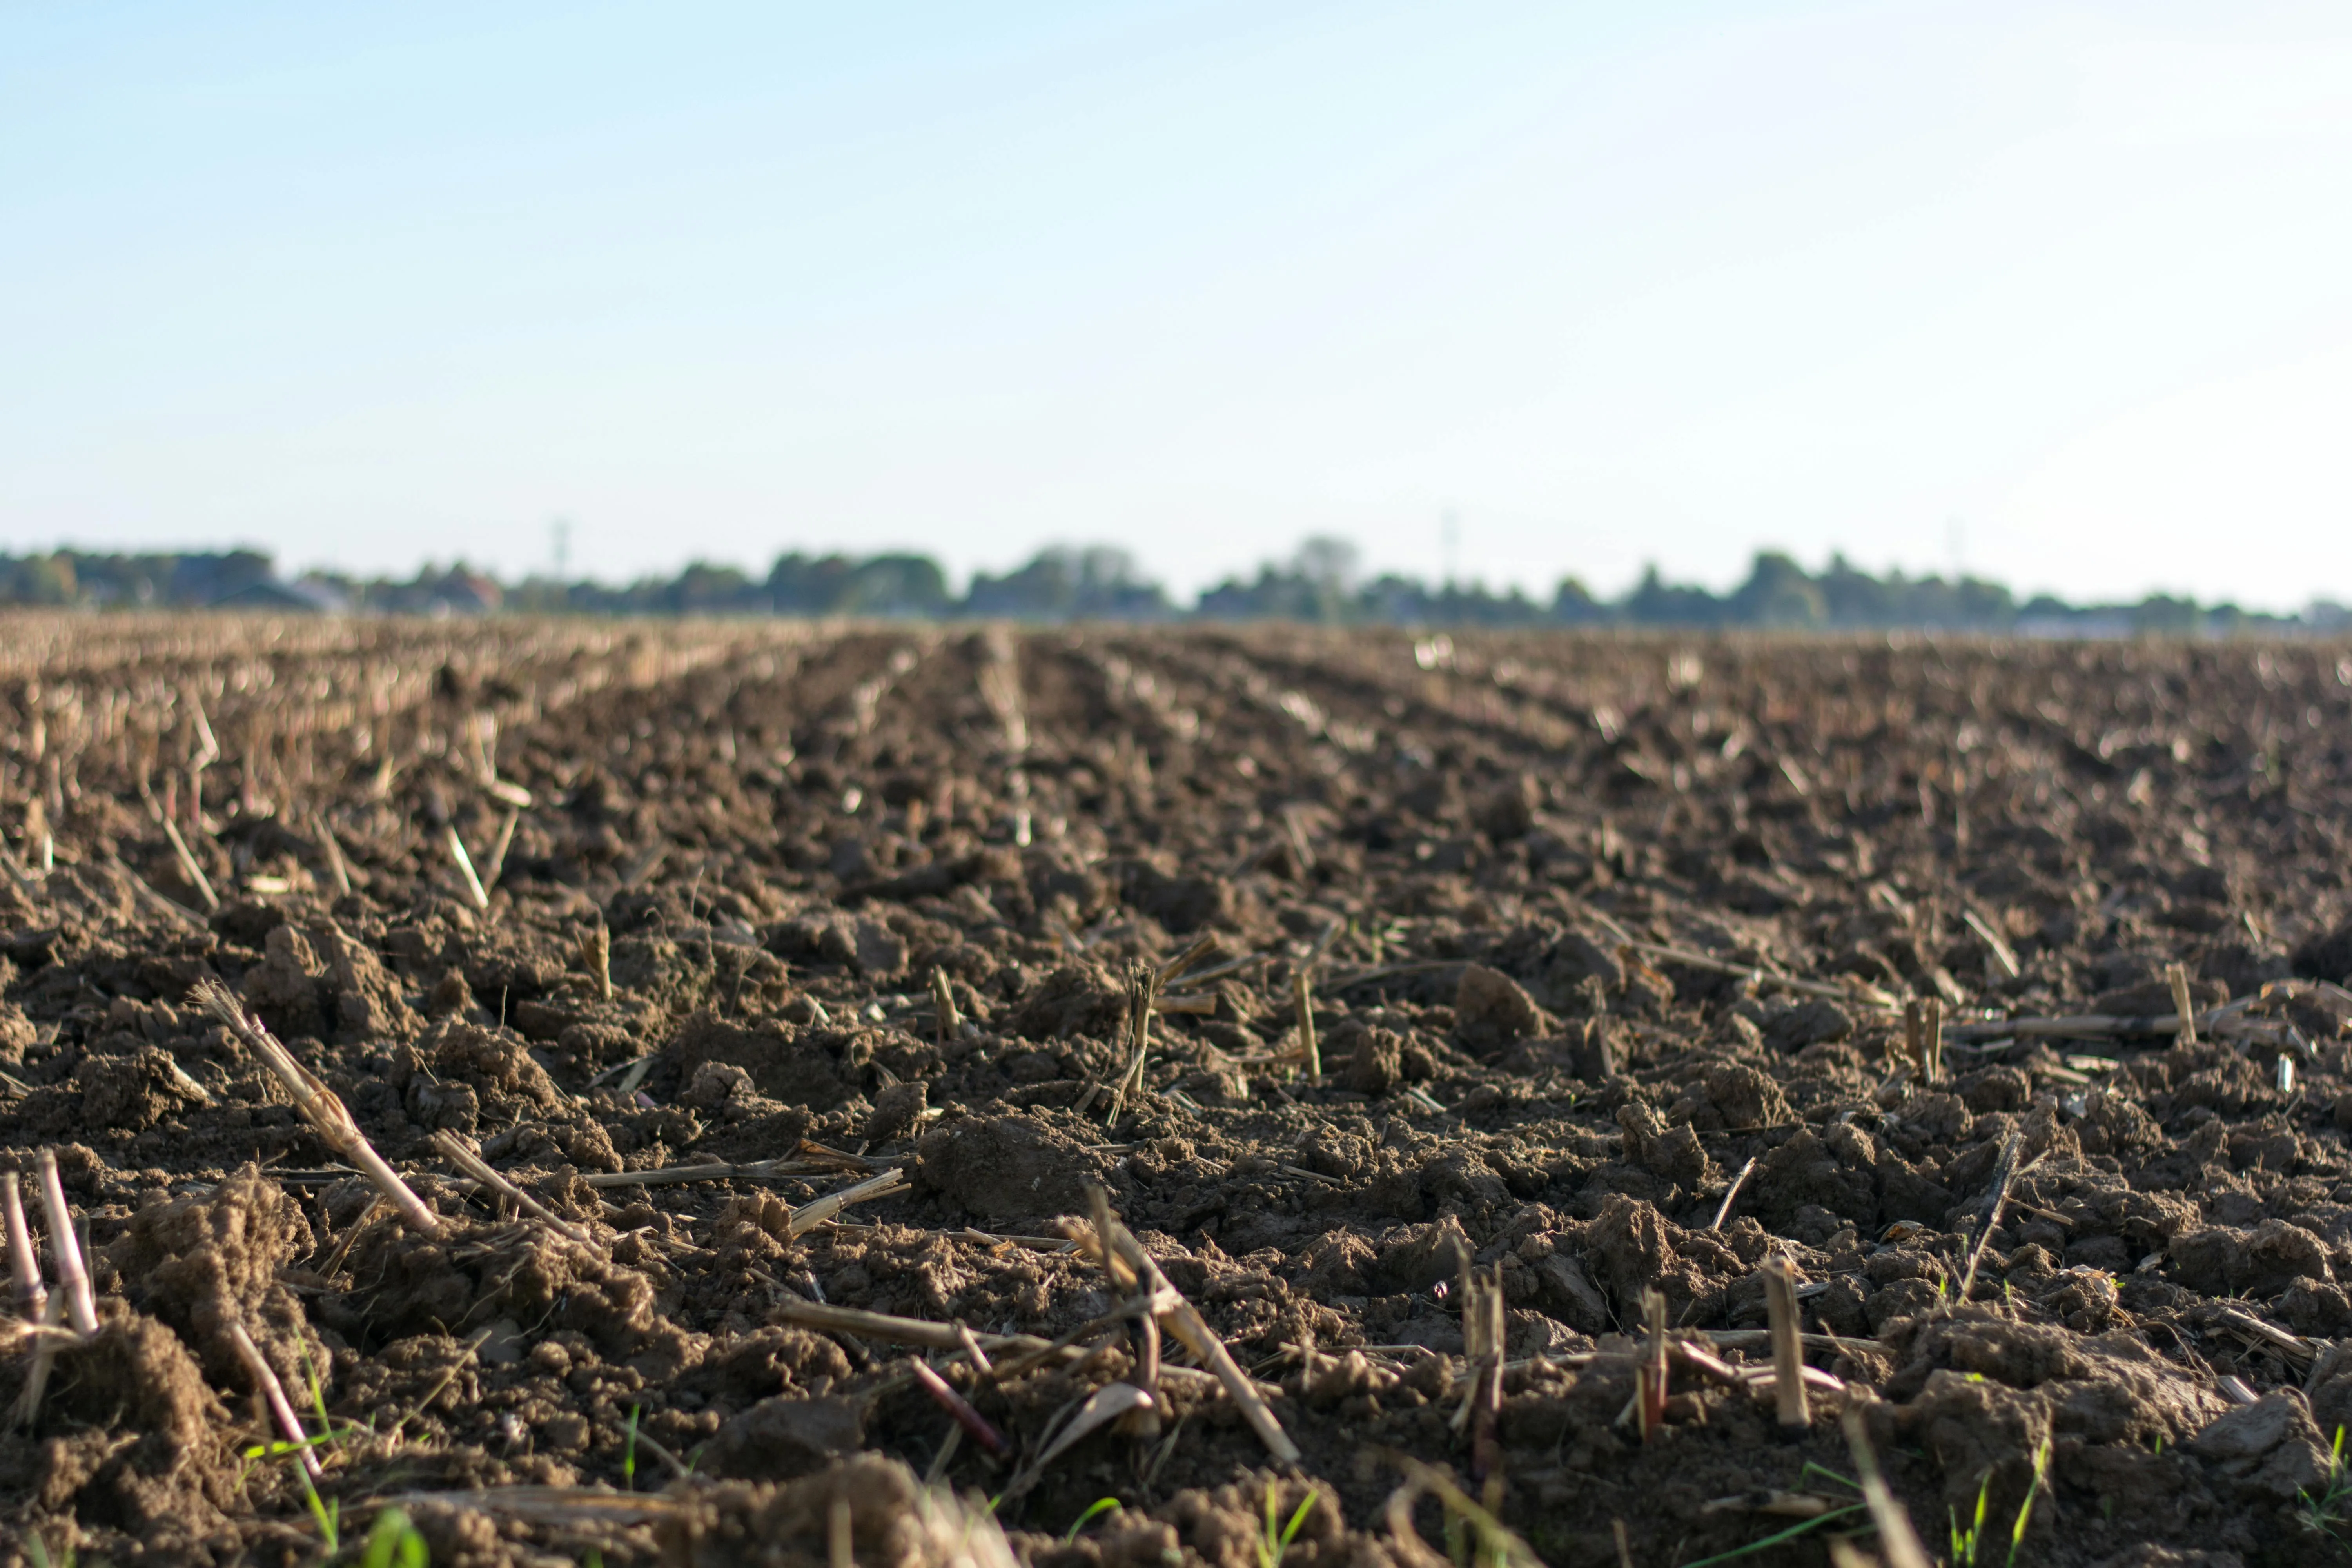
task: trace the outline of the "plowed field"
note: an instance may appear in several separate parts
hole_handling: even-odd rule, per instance
[[[1445,1568],[1447,1561],[1682,1568],[1780,1536],[1742,1563],[1825,1563],[1835,1542],[1898,1562],[1858,1489],[1858,1436],[1937,1559],[2030,1566],[2352,1562],[2352,1485],[2330,1448],[2351,1413],[2352,657],[2319,645],[2034,644],[730,624],[283,622],[148,618],[0,621],[0,1169],[16,1169],[29,1234],[0,1345],[0,1564],[312,1563],[814,1564]],[[1784,1267],[1807,1399],[1790,1408],[1769,1340]],[[397,1177],[380,1186],[338,1131],[334,1103]],[[87,1307],[54,1237],[64,1213],[89,1275]]]

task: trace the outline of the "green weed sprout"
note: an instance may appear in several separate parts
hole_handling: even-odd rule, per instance
[[[1856,1503],[1824,1512],[1738,1548],[1690,1563],[1685,1568],[1703,1568],[1748,1556],[1792,1541],[1811,1531],[1854,1514],[1867,1512],[1867,1504]],[[1959,1568],[1960,1560],[1956,1555],[1953,1568]],[[1871,1528],[1865,1521],[1864,1529]]]
[[[329,1414],[324,1396],[322,1381],[311,1356],[308,1342],[298,1339],[298,1347],[301,1356],[310,1399],[320,1423],[320,1435],[331,1444],[338,1444],[334,1435],[334,1424]]]
[[[1964,1529],[1955,1516],[1950,1521],[1950,1563],[1953,1568],[1975,1568],[1984,1538],[1990,1478],[1990,1470],[1981,1481],[1971,1522]],[[2014,1568],[2038,1497],[2045,1483],[2051,1455],[2051,1444],[2046,1437],[2036,1449],[2031,1483],[2012,1522],[2006,1562],[2007,1568]]]
[[[1265,1486],[1263,1532],[1255,1546],[1258,1568],[1279,1568],[1288,1548],[1297,1536],[1319,1493],[1318,1489],[1310,1489],[1285,1525],[1278,1525],[1275,1482],[1269,1480]]]
[[[403,1510],[389,1507],[380,1510],[373,1521],[362,1555],[362,1568],[429,1568],[429,1552],[424,1538]]]
[[[28,1553],[32,1568],[76,1568],[77,1550],[70,1544],[63,1546],[61,1558],[54,1559],[49,1555],[46,1542],[37,1532],[29,1537]]]
[[[2339,1424],[2335,1432],[2326,1485],[2316,1498],[2308,1492],[2299,1493],[2303,1521],[2306,1528],[2352,1550],[2339,1528],[2347,1519],[2347,1504],[2352,1504],[2352,1473],[2347,1473],[2345,1456],[2346,1428]]]
[[[634,1478],[636,1467],[635,1453],[641,1405],[632,1405],[626,1426],[626,1437],[623,1466],[625,1489],[634,1490]]]
[[[240,1451],[241,1463],[238,1479],[240,1487],[256,1462],[297,1457],[307,1451],[316,1449],[330,1441],[325,1436],[310,1436],[299,1442],[278,1439],[250,1446]]]
[[[2006,1561],[2009,1568],[2014,1568],[2018,1553],[2028,1527],[2033,1505],[2043,1485],[2051,1457],[2051,1442],[2046,1436],[2036,1449],[2032,1482],[2013,1523],[2009,1552]]]
[[[1684,1568],[1702,1568],[1743,1558],[1787,1542],[1852,1514],[1867,1511],[1866,1504],[1857,1503],[1829,1510],[1739,1547],[1685,1564]],[[1854,1492],[1861,1491],[1858,1482],[1809,1459],[1801,1467],[1799,1483],[1816,1476]],[[1960,1568],[1961,1561],[1956,1552],[1952,1559],[1952,1568]],[[1865,1522],[1863,1529],[1872,1528]]]
[[[1103,1514],[1122,1509],[1122,1504],[1115,1498],[1106,1497],[1098,1500],[1086,1510],[1070,1527],[1065,1537],[1066,1544],[1072,1542],[1086,1525]]]
[[[1859,1495],[1861,1488],[1858,1482],[1809,1459],[1801,1468],[1799,1478],[1801,1483],[1809,1477],[1819,1476]]]
[[[340,1500],[322,1499],[310,1479],[307,1470],[298,1466],[294,1472],[301,1483],[306,1503],[317,1526],[330,1559],[340,1552]]]
[[[1990,1470],[1981,1479],[1971,1523],[1964,1529],[1948,1509],[1950,1548],[1951,1568],[1975,1568],[1979,1548],[1982,1536],[1988,1505],[1990,1474]]]

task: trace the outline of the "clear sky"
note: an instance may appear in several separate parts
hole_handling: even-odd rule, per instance
[[[929,549],[961,574],[1059,541],[1114,541],[1184,588],[1328,531],[1354,536],[1372,565],[1438,574],[1443,513],[1457,513],[1463,574],[1547,590],[1564,571],[1613,593],[1654,559],[1672,575],[1727,584],[1759,545],[1883,567],[1969,570],[2084,597],[2167,589],[2279,607],[2352,592],[2352,9],[2252,4],[1436,4],[551,5],[0,5],[0,548],[261,543],[289,563],[400,570],[459,555],[511,574],[548,564],[551,518],[572,519],[572,567],[611,579],[709,557],[761,569],[781,548]]]

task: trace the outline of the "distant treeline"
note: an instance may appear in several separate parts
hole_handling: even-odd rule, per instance
[[[398,581],[319,572],[283,580],[268,554],[252,551],[171,554],[105,554],[70,551],[0,558],[0,604],[99,608],[262,608],[320,613],[695,615],[1163,621],[1281,619],[1305,622],[1515,627],[1549,626],[1832,629],[1915,628],[2059,636],[2352,633],[2352,611],[2326,600],[2289,616],[2156,595],[2134,603],[2074,605],[2045,595],[2021,601],[2007,586],[1970,576],[1872,574],[1836,556],[1816,574],[1780,552],[1759,552],[1745,581],[1727,594],[1665,580],[1654,567],[1623,596],[1601,600],[1571,576],[1546,601],[1475,584],[1434,585],[1396,574],[1365,577],[1345,541],[1311,539],[1292,556],[1203,591],[1189,607],[1144,577],[1129,553],[1112,547],[1051,548],[1004,575],[977,574],[959,595],[938,562],[918,553],[781,555],[763,578],[730,566],[695,563],[676,575],[618,585],[535,577],[507,584],[459,563]]]

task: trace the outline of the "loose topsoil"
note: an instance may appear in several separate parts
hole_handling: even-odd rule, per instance
[[[1024,1563],[1058,1568],[1428,1566],[1494,1545],[1428,1497],[1388,1510],[1412,1461],[1446,1468],[1552,1568],[1679,1568],[1796,1531],[1742,1562],[1822,1563],[1834,1536],[1877,1553],[1842,1413],[1851,1409],[1933,1555],[2042,1565],[2310,1564],[2352,1557],[2352,1493],[2330,1446],[2352,1415],[2352,662],[2339,647],[1077,630],[13,619],[0,627],[0,1166],[20,1169],[51,1290],[37,1161],[52,1150],[95,1279],[98,1333],[12,1326],[0,1356],[0,1563],[292,1563],[358,1559],[371,1521],[397,1504],[436,1563],[939,1563],[979,1551],[931,1529],[922,1479],[982,1500]],[[1252,1378],[1302,1459],[1284,1466],[1184,1343],[1121,1321],[1087,1221],[1096,1188]],[[322,1079],[441,1221],[415,1231],[301,1119],[287,1089],[188,994],[216,978]],[[1814,1381],[1807,1430],[1677,1349],[1656,1429],[1635,1394],[1650,1325],[1741,1372],[1767,1366],[1765,1260],[1790,1264]],[[284,1383],[320,1466],[314,1496],[254,1399],[238,1327]],[[815,1303],[972,1330],[991,1362],[812,1321]],[[1158,1356],[1158,1407],[1084,1430],[1072,1408]],[[1139,1082],[1126,1075],[1141,976],[1190,952],[1150,1022]],[[457,1136],[543,1212],[462,1176],[435,1136]],[[812,1200],[889,1169],[901,1186],[808,1226]],[[924,1357],[988,1426],[963,1432],[908,1360]],[[1463,1306],[1503,1297],[1498,1353]],[[2174,963],[2203,1026],[2178,1034]],[[1320,1074],[1298,1032],[1303,969]]]

